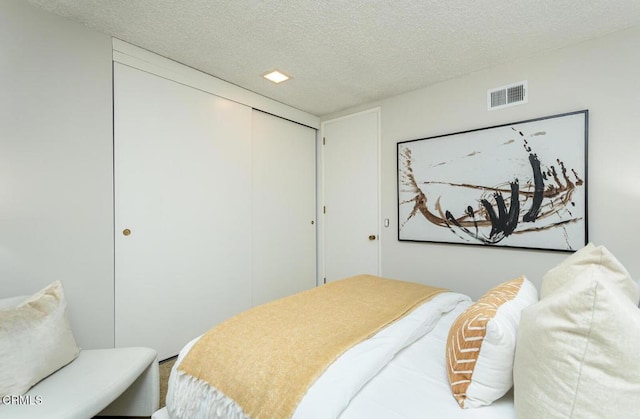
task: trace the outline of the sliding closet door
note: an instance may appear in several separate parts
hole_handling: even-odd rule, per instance
[[[316,130],[258,111],[253,111],[253,137],[252,141],[253,171],[252,203],[253,218],[253,301],[255,305],[315,287],[316,283],[316,225],[315,221],[316,195],[315,166]]]
[[[115,346],[148,346],[158,350],[160,359],[175,355],[184,344],[226,318],[249,307],[251,303],[251,130],[252,112],[250,108],[115,62],[114,68],[115,232]]]

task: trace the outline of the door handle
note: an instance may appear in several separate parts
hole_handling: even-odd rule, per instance
[[[369,234],[368,239],[371,241],[376,240],[376,235],[372,235],[374,234],[370,235]]]

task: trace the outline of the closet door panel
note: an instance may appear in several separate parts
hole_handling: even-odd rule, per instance
[[[259,111],[253,110],[253,131],[252,150],[253,162],[252,215],[253,233],[253,301],[255,305],[315,287],[316,283],[316,228],[315,215],[316,201],[315,130]]]
[[[158,350],[161,360],[175,355],[184,344],[221,321],[251,306],[251,128],[252,112],[250,108],[145,72],[115,63],[114,72],[115,272],[115,346],[148,346]]]

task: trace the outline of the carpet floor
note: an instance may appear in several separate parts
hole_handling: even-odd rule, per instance
[[[173,357],[161,362],[159,367],[160,373],[160,408],[162,408],[166,405],[165,401],[167,392],[168,381],[171,370],[177,359],[177,357]]]

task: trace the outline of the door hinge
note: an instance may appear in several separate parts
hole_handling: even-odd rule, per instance
[[[326,277],[323,278],[323,283],[326,284]]]
[[[326,137],[323,137],[323,141],[322,144],[325,145],[326,143]]]
[[[323,206],[323,214],[326,214],[326,206]]]

